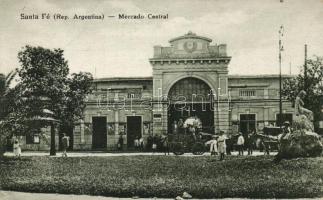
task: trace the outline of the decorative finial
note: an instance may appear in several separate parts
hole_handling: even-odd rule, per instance
[[[190,31],[185,35],[197,35],[191,31]]]

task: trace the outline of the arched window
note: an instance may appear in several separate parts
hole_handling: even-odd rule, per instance
[[[196,101],[201,101],[203,97],[203,101],[209,101],[212,95],[212,91],[210,87],[203,81],[197,78],[189,77],[188,78],[184,78],[176,82],[171,88],[168,95],[168,98],[172,101],[180,100],[183,101],[185,96],[186,101],[191,101],[193,97]]]

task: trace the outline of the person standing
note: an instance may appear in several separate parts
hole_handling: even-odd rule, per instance
[[[218,150],[217,143],[216,135],[213,135],[211,140],[206,143],[209,144],[210,144],[210,153],[212,157],[212,155],[216,155],[218,154]]]
[[[123,139],[123,135],[121,133],[118,140],[118,150],[121,150],[122,152],[123,148],[123,143],[124,143]]]
[[[142,152],[144,148],[144,141],[143,137],[140,137],[139,142],[139,148]]]
[[[137,151],[139,148],[139,138],[137,135],[134,140],[134,146]]]
[[[193,126],[196,130],[199,128],[199,122],[197,117],[195,116],[194,115]]]
[[[224,131],[220,131],[219,137],[217,141],[218,145],[218,151],[220,155],[220,161],[223,161],[225,156],[226,148],[226,141],[225,143],[226,138],[224,134]]]
[[[243,155],[244,152],[243,151],[245,141],[243,136],[241,132],[240,131],[239,136],[237,142],[238,152],[239,150],[239,155]]]
[[[227,155],[231,155],[231,151],[232,151],[234,145],[233,138],[231,134],[229,134],[226,140],[226,153]]]
[[[18,139],[15,139],[14,142],[13,146],[14,154],[16,157],[20,157],[21,155],[21,149],[20,144]]]
[[[189,124],[189,126],[188,130],[190,135],[194,140],[195,142],[196,138],[195,132],[196,130],[194,126]]]
[[[172,125],[172,134],[177,134],[178,132],[178,125],[176,120],[175,120]]]
[[[254,140],[255,136],[255,132],[253,131],[251,131],[247,136],[246,141],[247,145],[248,155],[252,155],[253,153]]]
[[[67,157],[67,149],[69,146],[69,137],[65,135],[67,134],[63,133],[62,136],[63,134],[62,141],[62,151],[63,149],[62,157]]]
[[[153,138],[151,134],[149,134],[149,136],[147,138],[146,150],[149,151],[153,150],[152,149],[153,142]]]

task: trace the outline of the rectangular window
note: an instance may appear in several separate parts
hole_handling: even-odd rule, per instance
[[[127,94],[127,98],[137,99],[141,98],[141,94],[142,95],[141,89],[132,89],[128,91]]]
[[[250,132],[251,131],[256,130],[256,115],[254,114],[240,114],[240,120],[239,131],[244,134],[246,134]]]
[[[35,134],[31,133],[32,134],[27,134],[26,137],[26,144],[39,144],[40,142],[40,138],[39,134]]]
[[[33,138],[34,141],[32,141],[36,144],[39,144],[40,142],[40,136],[37,134],[35,134]]]
[[[239,92],[239,96],[242,97],[255,97],[256,95],[256,91],[254,90],[240,90]]]

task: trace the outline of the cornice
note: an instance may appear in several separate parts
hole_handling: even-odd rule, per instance
[[[166,65],[177,64],[215,64],[213,63],[218,64],[223,63],[227,64],[230,62],[231,58],[232,57],[217,57],[215,58],[150,58],[149,61],[152,65],[159,64],[163,65],[164,64]]]

